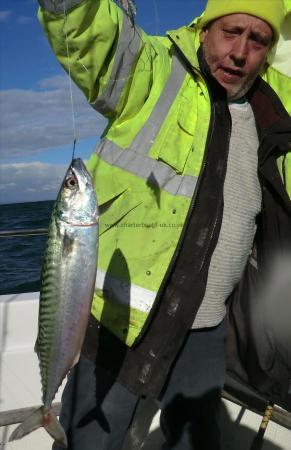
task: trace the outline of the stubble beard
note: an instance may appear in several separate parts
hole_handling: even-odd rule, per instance
[[[229,91],[223,86],[215,76],[215,74],[211,70],[211,65],[213,60],[214,65],[216,63],[211,56],[208,45],[205,41],[202,46],[203,51],[203,55],[208,66],[210,73],[216,80],[226,91],[228,100],[236,100],[242,97],[249,91],[265,64],[265,60],[262,64],[260,68],[256,73],[245,80],[241,85],[235,86],[231,89],[231,85]]]

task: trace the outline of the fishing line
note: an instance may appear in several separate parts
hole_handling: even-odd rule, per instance
[[[69,85],[70,101],[71,109],[72,123],[73,139],[72,160],[73,161],[75,155],[75,151],[77,139],[76,129],[75,114],[72,83],[71,74],[71,60],[70,55],[68,38],[67,29],[67,15],[66,0],[64,0],[64,29],[63,29],[65,37],[66,49],[68,64],[68,71]]]
[[[74,159],[77,140],[76,123],[75,116],[75,110],[73,92],[73,88],[71,76],[71,59],[69,45],[68,34],[67,30],[68,18],[67,11],[66,0],[64,0],[63,4],[64,22],[64,26],[63,31],[65,39],[66,49],[66,53],[68,64],[68,76],[70,99],[71,111],[72,123],[73,139],[72,160]],[[135,0],[118,0],[124,9],[126,13],[129,17],[135,30],[142,40],[142,36],[139,32],[135,25],[134,20],[136,13],[136,7]],[[155,8],[155,15],[158,15],[157,8]],[[83,65],[83,66],[88,72],[88,69]]]
[[[159,22],[159,14],[157,5],[156,0],[153,0],[154,17],[155,19],[155,34],[158,35],[159,33],[159,27],[160,29]]]

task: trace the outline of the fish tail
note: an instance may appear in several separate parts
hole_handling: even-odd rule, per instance
[[[20,439],[26,435],[39,428],[44,427],[54,440],[63,448],[67,448],[67,438],[65,432],[62,427],[54,413],[50,410],[48,411],[42,406],[20,424],[12,433],[9,439],[11,441]]]

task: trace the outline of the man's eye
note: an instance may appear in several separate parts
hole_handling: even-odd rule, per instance
[[[265,47],[269,44],[268,43],[261,39],[255,38],[253,38],[252,41],[255,46],[258,47],[263,48],[261,47]]]
[[[228,36],[232,36],[236,34],[235,31],[229,30],[223,30],[224,34]]]
[[[258,40],[252,40],[252,42],[254,46],[259,48],[263,47],[263,44],[262,43],[257,41]]]

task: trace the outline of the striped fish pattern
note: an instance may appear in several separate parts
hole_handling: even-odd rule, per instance
[[[39,359],[41,377],[43,406],[16,428],[9,440],[19,439],[42,425],[61,447],[67,448],[67,440],[65,432],[51,410],[52,402],[60,385],[70,369],[75,365],[78,360],[89,316],[95,283],[97,260],[98,226],[98,210],[95,191],[91,178],[81,159],[74,159],[67,172],[53,209],[46,248],[43,261],[41,281],[38,335],[35,349]]]

